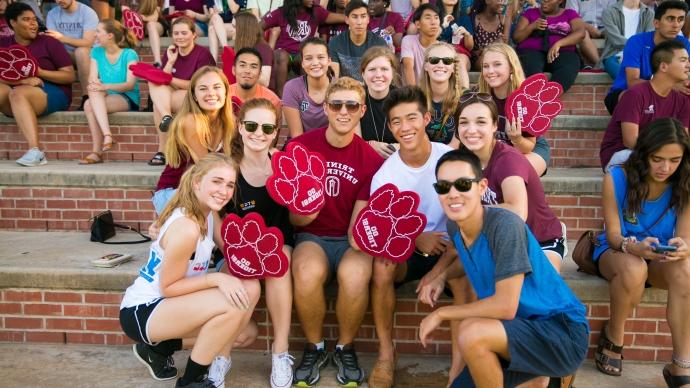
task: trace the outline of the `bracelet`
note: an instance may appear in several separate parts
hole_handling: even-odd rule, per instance
[[[628,248],[628,244],[634,241],[634,239],[630,237],[625,237],[621,243],[620,251],[627,254],[629,253],[627,249]]]
[[[678,354],[673,353],[672,358],[672,363],[676,365],[678,367],[684,369],[689,369],[690,367],[690,360],[682,359],[677,355]]]

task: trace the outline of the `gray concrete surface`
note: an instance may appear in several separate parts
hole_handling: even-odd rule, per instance
[[[36,344],[0,344],[0,387],[36,387],[65,388],[97,387],[101,388],[118,387],[150,387],[154,388],[173,387],[175,382],[155,382],[146,370],[134,357],[129,346],[88,346]],[[665,386],[661,373],[662,364],[628,362],[624,364],[624,375],[620,377],[610,377],[599,373],[589,361],[578,372],[574,386],[578,388],[612,388],[616,387],[637,388],[647,387],[654,388]],[[407,355],[400,358],[396,374],[397,387],[444,387],[447,379],[448,357],[426,356],[422,357]],[[228,387],[268,387],[268,377],[270,373],[270,356],[261,352],[239,351],[234,353],[232,370],[226,381]],[[323,372],[320,388],[337,387],[334,367],[326,367]],[[362,355],[361,364],[368,374],[374,361],[373,355]],[[176,365],[183,370],[189,352],[180,352],[175,355]],[[298,358],[302,354],[294,353]]]

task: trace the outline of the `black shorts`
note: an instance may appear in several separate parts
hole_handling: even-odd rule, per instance
[[[129,111],[133,111],[134,112],[139,111],[139,105],[134,102],[128,95],[124,93],[120,93],[119,95],[123,97],[127,102],[128,103]]]
[[[539,242],[542,251],[552,251],[560,255],[562,261],[564,259],[565,247],[565,242],[564,238],[556,238],[558,239],[553,239],[541,242]]]
[[[164,298],[159,298],[147,303],[125,308],[120,310],[120,323],[125,334],[134,341],[140,343],[145,343],[153,346],[155,344],[150,341],[148,337],[148,321],[158,305]]]
[[[440,255],[433,255],[425,256],[419,251],[415,250],[411,257],[406,261],[407,269],[405,276],[402,281],[394,283],[396,288],[397,288],[408,282],[421,279],[425,275],[433,268],[440,258]]]
[[[623,90],[611,90],[606,96],[604,100],[604,103],[606,107],[608,112],[612,115],[618,103],[620,96],[620,94],[625,91]]]

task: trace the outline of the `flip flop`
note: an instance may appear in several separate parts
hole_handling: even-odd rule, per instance
[[[85,165],[98,164],[103,163],[103,159],[101,157],[98,153],[92,153],[81,159],[78,163],[81,165]]]

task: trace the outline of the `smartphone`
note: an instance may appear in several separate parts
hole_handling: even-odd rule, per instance
[[[107,268],[111,268],[128,261],[132,260],[132,255],[128,254],[123,254],[113,253],[111,254],[107,254],[97,259],[91,261],[91,264],[96,267]]]
[[[660,253],[673,252],[677,251],[677,246],[671,245],[664,245],[656,244],[652,246],[652,247],[655,253]]]

